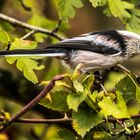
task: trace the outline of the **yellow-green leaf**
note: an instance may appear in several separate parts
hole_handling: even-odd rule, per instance
[[[77,112],[79,106],[86,98],[89,92],[86,90],[80,94],[72,93],[70,93],[67,97],[67,102],[69,109],[71,109]]]
[[[73,83],[73,85],[77,93],[80,92],[80,93],[84,91],[84,88],[82,84],[76,80],[74,78]]]
[[[83,6],[82,1],[80,0],[58,0],[59,15],[60,17],[64,22],[68,22],[68,19],[74,17],[75,13],[74,7],[79,8]]]
[[[117,91],[116,94],[116,103],[112,101],[110,97],[108,96],[104,96],[102,102],[101,100],[98,104],[101,109],[101,113],[103,113],[105,117],[112,115],[113,117],[118,118],[130,118],[126,105],[125,101],[124,100],[121,95],[121,93]]]
[[[109,6],[111,12],[114,17],[118,17],[122,20],[124,21],[129,18],[131,17],[131,15],[127,10],[135,8],[134,7],[134,5],[128,2],[120,0],[108,0]]]
[[[53,110],[62,111],[68,111],[68,106],[66,101],[67,95],[68,93],[65,91],[60,90],[58,91],[52,92],[50,93],[50,97],[48,98],[46,97],[41,100],[40,103],[42,105],[45,107],[49,108]],[[50,99],[51,97],[51,101]]]
[[[100,114],[95,112],[88,109],[82,109],[78,110],[78,112],[73,112],[72,117],[73,121],[72,124],[73,122],[73,127],[76,131],[77,133],[83,137],[85,136],[86,132],[87,132],[92,128],[102,122],[103,118],[104,117]]]
[[[10,40],[9,36],[7,32],[0,28],[0,42],[3,43],[8,44],[8,43]]]
[[[96,7],[105,5],[107,2],[107,0],[88,0],[92,3],[93,7],[95,7],[96,9]]]
[[[44,68],[44,66],[42,65],[39,66],[39,63],[36,61],[32,59],[34,58],[30,57],[16,57],[10,58],[11,57],[7,58],[7,62],[11,64],[14,64],[12,63],[16,62],[16,65],[19,70],[23,72],[23,73],[26,78],[34,83],[37,83],[38,81],[37,77],[34,71],[35,70],[40,70]],[[10,48],[11,50],[16,49],[34,49],[37,45],[37,43],[35,41],[23,40],[16,38],[14,42],[11,44]]]
[[[128,22],[127,21],[126,28],[127,30],[135,32],[140,34],[140,10],[139,9],[135,9],[133,10],[132,11],[132,15]]]

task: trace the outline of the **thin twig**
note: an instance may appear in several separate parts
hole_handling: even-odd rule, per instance
[[[58,32],[59,29],[61,25],[62,21],[60,18],[55,28],[52,32],[54,33]]]
[[[0,19],[10,23],[11,24],[15,26],[17,26],[31,30],[33,30],[37,32],[43,33],[51,36],[61,41],[61,40],[65,39],[65,38],[52,31],[39,27],[32,25],[26,23],[13,18],[8,16],[1,13],[0,14]]]
[[[71,118],[67,118],[63,117],[65,118],[55,119],[32,119],[24,118],[20,118],[14,121],[14,123],[40,123],[38,124],[44,123],[42,124],[47,123],[55,123],[53,122],[58,123],[72,121],[72,119]],[[4,121],[4,118],[0,118],[0,121]]]
[[[22,40],[27,39],[27,38],[35,33],[35,30],[32,30],[26,34],[22,37],[21,38]]]
[[[23,1],[24,0],[19,0],[20,3],[23,8],[27,11],[31,11],[31,8],[26,6]]]
[[[64,78],[64,75],[59,75],[55,76],[45,88],[32,100],[18,112],[16,115],[12,116],[8,123],[5,124],[0,130],[1,131],[3,131],[5,128],[18,119],[27,112],[33,107],[45,96],[46,96],[46,93],[47,95],[49,91],[54,87],[55,83],[55,81],[56,81],[60,80]]]
[[[100,85],[103,90],[106,96],[107,94],[108,96],[108,94],[104,86],[102,85],[104,84],[100,84]]]

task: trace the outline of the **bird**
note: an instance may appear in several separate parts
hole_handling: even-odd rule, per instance
[[[117,65],[117,64],[121,64],[136,55],[140,55],[140,36],[139,34],[124,30],[106,30],[104,31],[100,31],[92,32],[80,35],[79,36],[67,39],[61,41],[56,44],[53,44],[45,48],[39,49],[25,50],[27,49],[10,50],[0,51],[0,57],[12,57],[33,56],[38,56],[55,57],[59,58],[62,60],[74,70],[76,66],[81,63],[80,71],[84,73],[89,73],[98,71],[108,69]]]

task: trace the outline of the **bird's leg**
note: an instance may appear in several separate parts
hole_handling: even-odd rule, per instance
[[[99,71],[96,71],[95,73],[94,71],[95,81],[100,82],[102,81],[102,79],[101,75]]]
[[[110,71],[111,71],[111,69],[107,69],[102,72],[100,72],[98,71],[94,72],[95,79],[93,83],[93,86],[92,90],[96,90],[96,89],[100,91],[100,90],[104,89],[102,88],[104,84],[104,83],[106,80]]]
[[[104,81],[103,83],[103,79],[101,73],[99,71],[95,71],[97,72],[94,72],[95,80],[94,79],[92,90],[96,90],[100,91],[102,89],[101,85],[103,85]]]

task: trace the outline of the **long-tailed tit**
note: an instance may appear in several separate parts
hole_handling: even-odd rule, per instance
[[[92,33],[84,34],[80,36],[69,39],[68,39],[61,41],[57,44],[52,45],[44,49],[23,50],[18,49],[20,50],[1,51],[0,53],[0,57],[11,57],[32,56],[40,56],[57,57],[61,58],[69,65],[73,68],[74,68],[80,63],[82,63],[81,71],[84,72],[94,72],[100,70],[107,69],[118,64],[120,64],[128,60],[132,57],[137,54],[140,54],[140,35],[137,34],[132,32],[120,30],[111,30],[109,31],[94,32]]]

